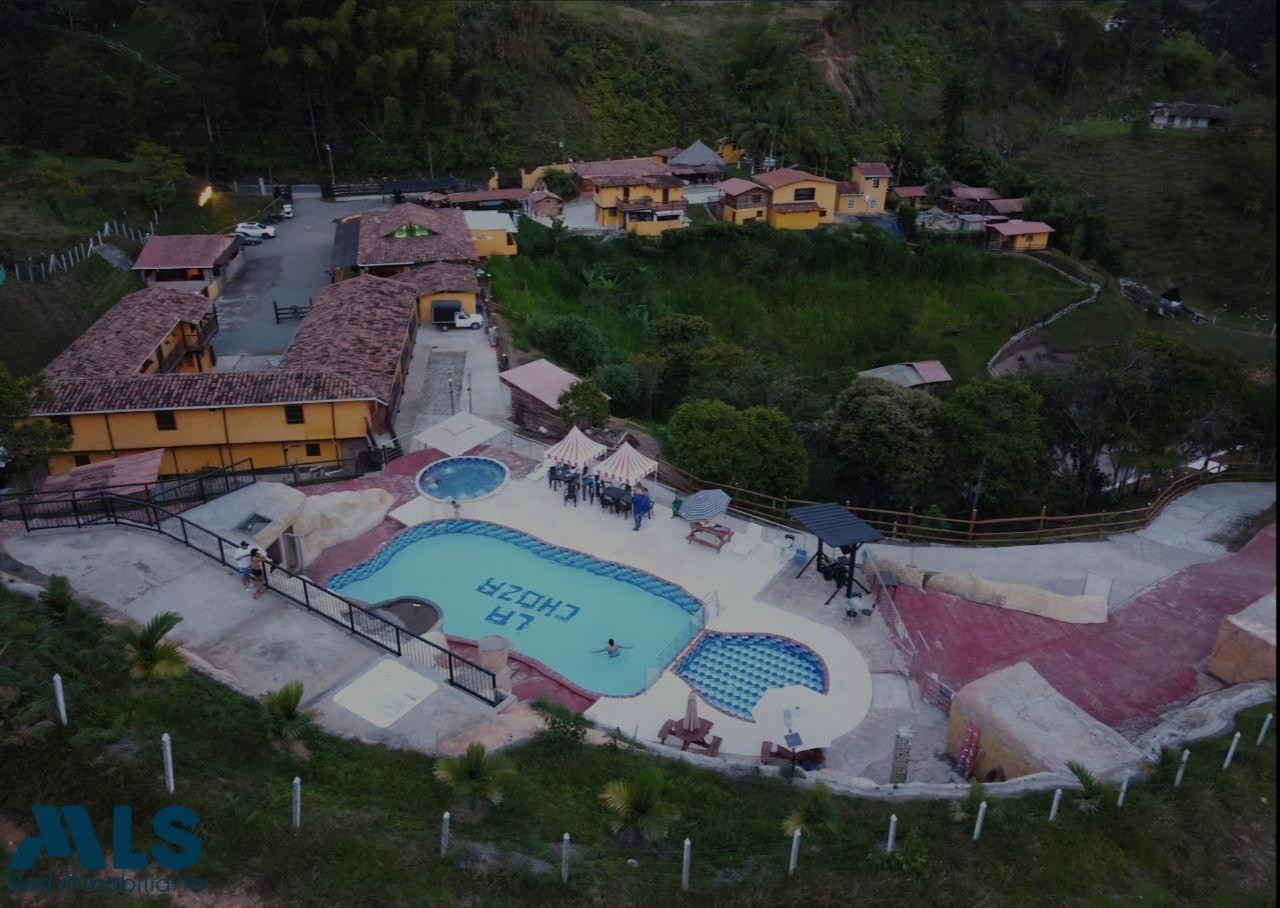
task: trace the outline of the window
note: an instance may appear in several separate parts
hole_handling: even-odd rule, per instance
[[[174,412],[169,410],[158,410],[154,412],[157,430],[167,431],[176,430],[176,417]]]
[[[875,211],[877,206],[877,200],[874,198],[868,198],[868,209],[871,211]]]
[[[305,452],[307,457],[317,457],[321,456],[321,446],[317,443],[307,443],[305,446]]]
[[[516,245],[515,240],[513,235],[507,232],[506,237],[506,244],[508,247],[512,247]]]
[[[794,192],[794,201],[813,201],[815,198],[816,189],[812,187],[807,188],[797,188]]]
[[[856,208],[856,197],[850,196],[847,202],[847,207],[851,209]]]
[[[880,188],[880,178],[873,178],[871,182],[872,182],[872,188],[876,189]]]
[[[302,405],[294,404],[284,405],[285,420],[287,424],[301,424],[305,422],[304,409]]]
[[[90,464],[91,460],[89,454],[74,454],[74,466],[82,466]]]
[[[63,427],[70,431],[72,430],[72,426],[71,417],[66,415],[49,416],[50,422]]]
[[[394,232],[394,237],[399,238],[423,237],[432,235],[432,232],[427,228],[423,226],[410,224],[397,227]]]

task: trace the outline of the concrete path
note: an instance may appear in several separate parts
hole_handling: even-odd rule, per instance
[[[46,575],[65,574],[79,597],[97,601],[111,613],[142,623],[164,611],[178,611],[184,620],[171,635],[214,677],[252,696],[262,695],[293,679],[304,682],[307,708],[317,709],[319,725],[329,732],[399,747],[426,750],[493,715],[493,709],[444,683],[386,729],[333,702],[333,696],[391,654],[271,592],[255,600],[232,572],[174,541],[140,529],[106,527],[65,531],[47,531],[6,541],[5,548],[14,559]],[[397,664],[440,683],[441,678],[405,659]],[[399,692],[389,689],[381,692],[391,699]]]
[[[1202,486],[1180,497],[1163,510],[1150,527],[1139,532],[1116,535],[1105,540],[1002,547],[970,547],[892,543],[867,547],[885,557],[932,571],[976,575],[990,580],[1025,584],[1064,594],[1083,594],[1090,572],[1110,581],[1109,603],[1113,608],[1124,603],[1144,589],[1177,570],[1227,554],[1224,546],[1212,540],[1244,520],[1263,511],[1275,501],[1275,483],[1223,483]]]
[[[500,426],[508,426],[509,394],[499,380],[497,354],[490,345],[486,330],[442,331],[425,324],[419,330],[396,422],[396,430],[406,451],[417,451],[425,447],[413,438],[415,434],[444,420],[455,412],[471,412]],[[452,393],[448,385],[452,374]]]

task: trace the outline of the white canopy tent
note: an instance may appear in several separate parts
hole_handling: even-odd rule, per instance
[[[628,442],[624,442],[614,453],[596,468],[596,475],[606,480],[610,480],[629,485],[633,485],[641,479],[655,473],[658,467],[657,462],[641,454]]]
[[[593,461],[606,452],[605,446],[589,438],[575,425],[563,439],[547,449],[544,454],[544,458],[579,468]]]

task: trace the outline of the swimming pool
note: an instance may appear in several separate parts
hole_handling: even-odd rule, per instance
[[[496,493],[506,481],[508,474],[507,467],[493,458],[463,456],[447,458],[430,464],[419,473],[416,480],[419,491],[426,497],[442,501],[459,501],[479,499]]]
[[[329,588],[371,603],[408,595],[429,599],[443,609],[445,633],[475,639],[494,633],[507,638],[515,650],[540,662],[586,690],[607,696],[630,696],[644,691],[656,663],[673,655],[701,629],[701,603],[679,587],[647,573],[553,545],[513,529],[481,521],[445,520],[418,525],[397,535],[374,558],[332,576]],[[614,658],[600,651],[611,637],[625,648]]]
[[[827,692],[828,680],[826,667],[821,658],[809,647],[790,639],[770,634],[707,632],[680,661],[675,672],[718,708],[737,717],[753,721],[752,709],[768,689],[801,684],[821,693]]]

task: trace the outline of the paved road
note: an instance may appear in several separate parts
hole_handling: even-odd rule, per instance
[[[304,305],[328,283],[334,219],[351,213],[379,207],[376,201],[347,201],[335,203],[301,198],[294,201],[295,218],[277,224],[277,237],[245,250],[246,266],[237,279],[217,302],[221,330],[214,341],[218,356],[241,354],[272,355],[281,353],[297,331],[299,320],[288,320],[275,325],[272,302],[282,305]]]

